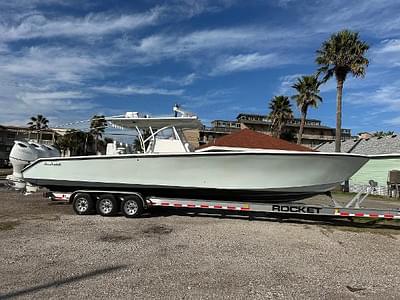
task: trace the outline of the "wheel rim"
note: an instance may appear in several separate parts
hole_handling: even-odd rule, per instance
[[[80,212],[82,213],[87,211],[89,207],[89,203],[87,199],[83,198],[78,198],[76,202],[76,209]]]
[[[107,214],[111,213],[111,212],[113,208],[113,204],[111,200],[109,199],[102,199],[100,203],[100,210],[103,214]]]
[[[130,215],[134,215],[136,214],[138,210],[138,206],[135,200],[129,200],[125,202],[124,209],[126,213],[126,214]]]

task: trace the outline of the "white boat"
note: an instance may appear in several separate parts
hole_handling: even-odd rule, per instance
[[[193,128],[201,125],[197,117],[184,114],[180,116],[164,118],[144,118],[132,113],[125,116],[106,118],[115,126],[138,129],[138,136],[144,153],[115,155],[39,158],[26,166],[22,171],[23,180],[31,184],[48,188],[53,191],[71,192],[81,189],[89,190],[132,191],[138,192],[145,196],[175,197],[256,202],[282,202],[293,201],[328,192],[350,177],[368,161],[368,157],[354,154],[251,149],[216,149],[209,151],[191,152],[180,131],[186,128]],[[147,140],[143,138],[140,128],[148,127],[151,133]]]

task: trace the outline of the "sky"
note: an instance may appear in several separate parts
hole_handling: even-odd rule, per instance
[[[88,119],[95,114],[120,115],[130,110],[155,115],[171,115],[173,104],[180,103],[184,109],[196,113],[205,124],[215,119],[234,120],[239,113],[267,114],[269,100],[276,95],[294,95],[292,85],[299,76],[313,74],[317,68],[315,63],[316,51],[331,34],[343,29],[348,29],[359,32],[360,38],[371,45],[367,55],[370,62],[365,79],[349,77],[344,84],[343,107],[343,128],[350,128],[353,134],[364,131],[399,131],[400,119],[400,2],[387,0],[321,0],[299,1],[294,0],[248,1],[223,0],[113,1],[14,0],[0,2],[0,124],[24,125],[32,115],[42,114],[50,120],[50,126],[64,126]],[[334,78],[321,88],[322,103],[318,109],[310,109],[308,117],[319,119],[326,125],[334,127],[336,108],[336,84]],[[293,103],[295,114],[299,116],[298,111]]]

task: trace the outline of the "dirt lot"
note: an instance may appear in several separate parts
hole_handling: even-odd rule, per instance
[[[152,216],[138,219],[127,219],[121,216],[106,218],[98,216],[74,216],[71,206],[49,202],[38,195],[24,196],[12,192],[0,191],[0,298],[91,298],[248,298],[260,299],[273,298],[364,298],[377,299],[398,298],[400,294],[400,224],[391,221],[381,225],[348,226],[348,222],[328,222],[289,220],[284,222],[268,219],[250,220],[247,216],[225,217],[167,211],[156,211]],[[392,207],[398,207],[397,202],[392,202]],[[383,205],[381,200],[373,203]]]

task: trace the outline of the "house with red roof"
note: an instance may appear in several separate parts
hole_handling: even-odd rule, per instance
[[[216,139],[200,147],[199,151],[215,150],[219,148],[242,148],[265,149],[277,150],[298,151],[315,151],[307,147],[293,143],[258,132],[248,129],[244,129],[239,131]]]

